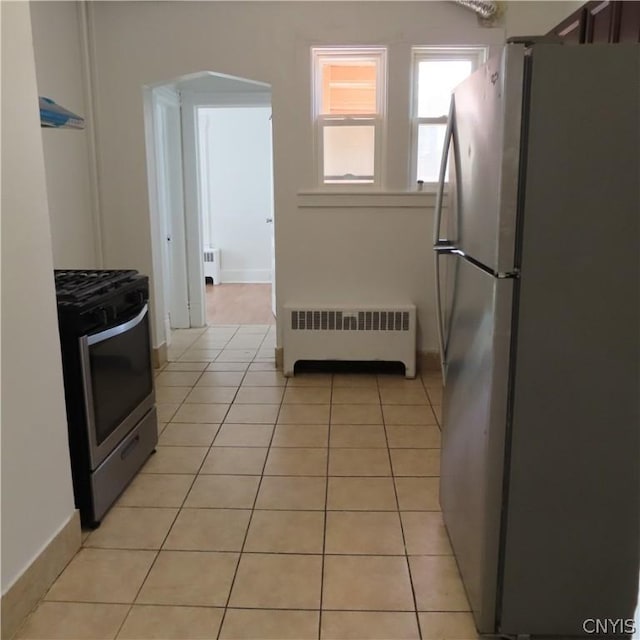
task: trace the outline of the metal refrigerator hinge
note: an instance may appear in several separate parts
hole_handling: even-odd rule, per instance
[[[498,279],[507,279],[518,278],[520,274],[519,268],[512,271],[506,272],[499,272],[495,274]],[[524,640],[528,640],[530,636],[526,635],[527,636],[523,636]],[[515,636],[516,640],[520,640],[520,636]]]

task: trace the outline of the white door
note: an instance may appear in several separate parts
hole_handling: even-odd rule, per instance
[[[200,199],[208,205],[208,210],[202,212],[202,219],[209,218],[210,237],[205,240],[220,250],[221,283],[270,283],[272,271],[272,234],[273,196],[271,158],[270,108],[261,106],[239,107],[216,107],[198,108],[199,146],[199,172],[200,184],[208,189],[207,197]]]
[[[177,97],[166,91],[158,91],[155,97],[155,126],[158,197],[160,218],[163,229],[165,289],[166,303],[171,328],[186,328],[190,326],[189,314],[188,281],[185,246],[184,210],[180,105]]]

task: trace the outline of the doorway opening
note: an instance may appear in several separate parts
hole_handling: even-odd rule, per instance
[[[271,123],[271,86],[265,83],[209,72],[200,72],[145,88],[145,125],[153,249],[155,330],[169,343],[172,330],[203,327],[209,324],[275,324],[275,263],[272,142]]]
[[[208,324],[273,324],[272,277],[274,256],[273,235],[273,189],[271,123],[271,105],[257,102],[249,106],[200,105],[196,107],[196,119],[198,150],[199,203],[202,222],[204,250],[204,273],[206,285],[206,315]]]

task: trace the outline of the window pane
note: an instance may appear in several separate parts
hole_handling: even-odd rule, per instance
[[[454,88],[472,72],[472,62],[468,60],[433,60],[421,60],[418,65],[418,117],[435,117],[448,115],[451,94]]]
[[[433,125],[429,124],[421,124],[418,129],[418,150],[417,173],[417,180],[422,180],[426,182],[437,182],[439,178],[440,166],[446,126],[438,124]]]
[[[374,125],[350,126],[335,126],[325,125],[323,129],[324,157],[323,178],[324,183],[372,183],[374,179],[375,131]]]
[[[350,60],[326,60],[321,63],[322,94],[321,115],[373,114],[377,113],[376,89],[377,67],[377,60],[363,59],[359,60],[354,58]]]

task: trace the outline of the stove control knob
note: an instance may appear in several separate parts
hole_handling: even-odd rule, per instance
[[[92,316],[94,320],[97,324],[105,325],[109,322],[109,317],[108,310],[103,307],[99,307],[92,312]]]
[[[137,290],[127,294],[126,299],[128,303],[138,305],[142,305],[144,302],[144,297],[142,291]]]

